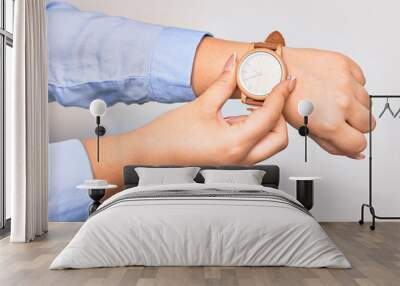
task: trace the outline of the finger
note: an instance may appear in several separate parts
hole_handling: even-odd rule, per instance
[[[245,109],[248,109],[246,110],[252,112],[258,109],[260,107],[249,107]]]
[[[356,98],[362,105],[368,109],[369,109],[370,105],[370,100],[369,95],[365,88],[357,82],[356,84],[355,82],[355,90]]]
[[[328,141],[317,136],[312,134],[309,134],[309,137],[313,139],[319,146],[329,153],[333,155],[344,155],[342,151],[337,148]]]
[[[350,65],[350,70],[355,79],[363,86],[366,84],[366,79],[363,72],[361,68],[355,61],[350,58],[348,58]]]
[[[362,160],[366,158],[366,156],[362,153],[359,154],[354,156],[348,156],[349,158],[358,160]]]
[[[236,88],[236,76],[237,54],[233,53],[229,58],[226,63],[223,71],[217,80],[205,91],[198,99],[206,104],[208,108],[212,110],[212,111],[219,110],[230,97]]]
[[[338,149],[328,141],[317,136],[313,135],[310,134],[310,137],[323,149],[329,153],[333,155],[339,155],[346,156],[342,151]],[[349,158],[360,160],[358,159],[364,159],[365,157],[365,155],[361,153],[360,153],[356,155],[350,155],[346,157],[350,157]]]
[[[225,117],[224,119],[228,124],[232,125],[240,123],[242,123],[247,119],[247,115],[239,115],[241,116],[237,116]]]
[[[293,90],[297,80],[293,78],[289,80],[285,80],[278,84],[266,98],[263,105],[249,115],[247,119],[243,125],[244,130],[242,133],[244,137],[248,140],[253,140],[256,142],[266,135],[276,124],[281,115],[286,99]]]
[[[349,109],[348,114],[346,119],[349,124],[360,132],[365,133],[369,132],[369,127],[370,123],[369,118],[369,110],[357,100],[355,98]],[[375,127],[376,123],[375,118],[371,117],[371,129],[373,130]]]
[[[360,132],[348,124],[346,123],[336,128],[332,128],[330,133],[336,135],[332,138],[328,138],[320,137],[326,140],[338,149],[343,155],[350,156],[358,155],[360,153],[366,148],[367,144],[365,136]]]
[[[288,142],[287,125],[283,116],[281,116],[273,130],[270,132],[263,138],[253,147],[245,158],[243,163],[251,165],[264,160],[274,155],[282,150],[286,147]]]

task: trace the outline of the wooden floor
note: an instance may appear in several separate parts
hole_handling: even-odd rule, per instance
[[[68,242],[80,227],[80,223],[51,223],[49,233],[41,239],[29,244],[10,244],[7,238],[0,241],[0,286],[35,285],[69,286],[82,285],[138,285],[142,286],[159,285],[175,286],[184,285],[253,285],[257,286],[266,285],[347,285],[382,285],[387,286],[400,285],[400,222],[380,222],[375,232],[371,232],[367,225],[361,226],[356,223],[322,223],[323,227],[344,253],[352,264],[353,268],[348,270],[332,269],[311,269],[280,267],[134,267],[91,269],[85,270],[48,270],[49,264]]]

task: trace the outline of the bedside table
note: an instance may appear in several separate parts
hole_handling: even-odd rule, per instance
[[[89,206],[88,213],[89,211],[89,216],[94,212],[95,212],[100,205],[101,204],[100,200],[104,197],[106,189],[112,189],[117,188],[117,185],[111,185],[106,183],[103,185],[89,185],[85,182],[84,184],[80,185],[77,186],[78,189],[84,189],[88,190],[88,194],[89,196],[93,201],[93,203]]]
[[[318,180],[322,178],[320,177],[289,177],[289,180],[293,180],[296,181],[296,198],[307,210],[311,210],[313,206],[314,199],[314,195],[313,184],[315,180]]]

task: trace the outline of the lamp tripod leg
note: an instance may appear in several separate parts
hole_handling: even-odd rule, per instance
[[[307,147],[307,133],[305,136],[305,162],[307,162],[307,152],[308,148]]]
[[[99,145],[100,129],[100,116],[97,116],[96,119],[97,128],[96,128],[95,132],[97,136],[97,162],[99,162]]]
[[[99,132],[97,132],[97,162],[99,162]],[[98,131],[99,129],[99,124],[97,125],[98,127]]]

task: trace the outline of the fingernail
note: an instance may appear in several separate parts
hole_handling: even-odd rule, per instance
[[[249,107],[248,106],[247,111],[253,112],[259,108],[257,107],[258,108]]]
[[[226,63],[224,69],[224,71],[232,71],[235,63],[236,62],[237,54],[235,51],[229,58]]]
[[[356,156],[355,155],[355,159],[360,160],[365,159],[365,155],[361,153],[359,154]]]
[[[296,77],[295,77],[291,75],[288,76],[289,83],[288,87],[290,93],[291,92],[294,90],[296,83]]]

